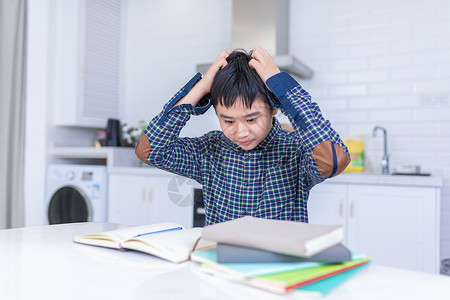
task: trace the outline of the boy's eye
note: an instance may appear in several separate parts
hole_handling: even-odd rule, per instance
[[[227,124],[232,124],[235,122],[228,120],[223,121]]]
[[[250,123],[252,123],[256,121],[256,118],[254,118],[246,120]]]

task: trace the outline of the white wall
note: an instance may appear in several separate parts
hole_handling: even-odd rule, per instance
[[[379,171],[378,162],[381,155],[381,140],[370,138],[374,125],[381,125],[387,128],[389,137],[389,151],[391,155],[391,170],[396,167],[413,164],[421,165],[423,170],[431,170],[444,176],[444,184],[442,192],[442,236],[441,257],[450,257],[450,150],[450,32],[450,2],[446,0],[368,0],[364,1],[352,0],[291,0],[291,14],[290,51],[314,69],[315,77],[301,82],[312,95],[313,99],[318,102],[324,114],[343,137],[352,137],[362,134],[366,135],[366,152],[375,171]]]
[[[125,114],[124,121],[135,125],[140,120],[150,121],[151,118],[161,111],[164,104],[185,84],[196,74],[196,63],[213,62],[220,52],[231,47],[231,0],[201,0],[197,1],[185,0],[164,1],[152,0],[133,0],[127,2],[125,44]],[[196,136],[212,129],[219,129],[218,122],[212,109],[203,117],[192,117],[187,126],[183,130],[182,135]]]
[[[26,108],[25,165],[24,177],[25,226],[36,225],[42,225],[44,220],[45,175],[46,165],[47,135],[46,131],[47,117],[47,102],[49,95],[48,83],[49,61],[49,43],[44,41],[48,41],[49,37],[49,1],[40,1],[32,0],[28,1],[27,44],[27,67]]]

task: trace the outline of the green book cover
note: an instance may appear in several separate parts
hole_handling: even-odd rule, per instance
[[[255,277],[249,278],[250,283],[256,286],[265,287],[263,286],[271,287],[277,290],[284,290],[286,291],[318,281],[323,279],[368,263],[371,260],[368,258],[350,261],[337,264],[333,264],[304,269],[259,276]]]
[[[298,288],[293,291],[303,294],[315,296],[323,296],[353,276],[362,269],[370,264],[370,262],[360,266],[326,278]]]

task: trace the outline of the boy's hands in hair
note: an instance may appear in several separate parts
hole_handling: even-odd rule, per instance
[[[201,83],[205,93],[205,95],[209,93],[210,93],[211,87],[214,80],[215,76],[220,69],[224,67],[228,64],[226,58],[232,53],[232,49],[228,49],[221,52],[214,62],[210,67],[202,79],[199,83]]]
[[[183,104],[190,104],[195,107],[201,99],[209,93],[210,93],[211,86],[217,72],[222,68],[227,65],[226,59],[233,50],[229,49],[221,52],[215,61],[210,67],[207,72],[201,80],[196,84],[192,88],[187,95],[178,101],[173,107]]]
[[[280,73],[279,69],[266,49],[259,47],[261,46],[256,46],[252,54],[252,58],[249,62],[249,66],[255,69],[261,79],[265,84],[267,79],[276,74]]]

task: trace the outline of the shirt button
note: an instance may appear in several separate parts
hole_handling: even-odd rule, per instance
[[[243,215],[247,215],[248,213],[249,212],[245,211],[244,210]]]
[[[248,187],[249,185],[248,181],[247,183],[246,181],[245,186]]]

